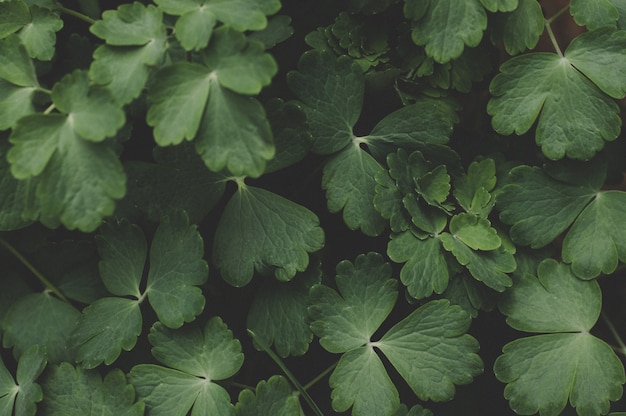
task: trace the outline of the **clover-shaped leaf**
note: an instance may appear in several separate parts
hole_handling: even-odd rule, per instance
[[[287,380],[281,376],[272,376],[266,381],[262,380],[257,384],[255,392],[245,389],[240,392],[237,403],[235,408],[237,416],[254,416],[263,415],[290,416],[302,413],[297,395],[295,396]]]
[[[37,411],[36,403],[40,402],[43,398],[43,393],[40,385],[35,382],[46,366],[47,360],[45,349],[37,345],[33,345],[22,354],[17,365],[16,381],[15,381],[0,358],[0,414],[9,416],[13,414],[27,416],[34,416]]]
[[[173,330],[157,323],[151,329],[149,339],[153,347],[152,351],[155,358],[169,367],[147,364],[134,366],[130,373],[131,383],[135,386],[138,395],[146,404],[147,410],[153,415],[165,415],[186,414],[193,408],[193,414],[209,414],[234,415],[235,411],[227,391],[215,382],[233,376],[244,362],[239,341],[233,338],[232,333],[220,318],[215,317],[209,320],[202,329],[194,324]]]

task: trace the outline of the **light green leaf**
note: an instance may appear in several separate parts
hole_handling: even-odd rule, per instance
[[[142,46],[161,39],[165,31],[165,28],[162,21],[162,10],[152,5],[145,6],[138,2],[130,4],[124,4],[119,6],[117,10],[107,10],[102,13],[102,19],[95,22],[89,29],[92,33],[100,38],[105,40],[108,45],[121,46]]]
[[[591,31],[604,26],[610,26],[615,27],[619,15],[617,10],[611,2],[610,0],[583,1],[579,0],[571,0],[570,7],[570,12],[577,24],[581,26],[586,26]]]
[[[20,29],[21,28],[31,22],[31,17],[28,6],[24,2],[23,0],[6,0],[0,3],[0,39],[4,38]]]
[[[15,302],[7,312],[3,322],[3,344],[5,348],[13,347],[13,357],[20,357],[32,346],[36,344],[46,348],[49,363],[57,363],[63,361],[73,361],[74,351],[67,348],[69,337],[75,326],[80,316],[80,312],[67,303],[56,298],[46,292],[26,295]]]
[[[412,194],[407,194],[402,201],[404,206],[409,213],[413,224],[423,231],[432,235],[439,234],[446,226],[448,218],[445,212],[438,208],[420,203],[417,196]]]
[[[458,306],[451,306],[447,300],[430,301],[420,307],[389,330],[375,345],[381,350],[419,398],[423,400],[445,401],[452,399],[455,393],[455,385],[469,384],[473,378],[483,372],[483,364],[478,354],[479,344],[473,337],[467,334],[471,319],[469,315]]]
[[[339,353],[349,351],[369,343],[372,336],[392,310],[397,298],[396,281],[391,278],[391,266],[385,262],[380,254],[372,252],[366,255],[358,255],[353,265],[348,259],[341,262],[337,265],[336,283],[339,293],[324,285],[314,285],[310,291],[311,301],[309,312],[312,320],[311,329],[320,339],[320,343],[328,352]]]
[[[81,317],[68,343],[76,350],[76,360],[86,369],[94,368],[102,364],[109,365],[119,358],[121,350],[130,351],[135,345],[142,328],[142,319],[139,302],[136,300],[108,297],[97,300],[84,309]]]
[[[4,39],[0,40],[0,78],[5,80],[17,86],[24,87],[38,87],[38,82],[33,63],[20,39],[17,35],[12,35]]]
[[[168,366],[199,378],[204,378],[207,382],[225,379],[235,374],[240,368],[244,359],[239,341],[233,338],[233,334],[218,316],[210,319],[202,329],[192,324],[179,329],[170,329],[158,322],[154,324],[150,331],[149,340],[153,346],[152,353],[157,360]]]
[[[419,239],[410,231],[406,231],[400,234],[392,234],[387,249],[387,253],[390,259],[397,263],[404,263],[399,277],[411,296],[417,299],[425,298],[435,293],[440,294],[447,288],[449,277],[449,272],[446,259],[439,239],[428,237],[423,240]]]
[[[571,42],[565,53],[571,64],[593,82],[604,92],[610,96],[618,99],[623,98],[626,94],[626,58],[622,52],[626,47],[626,32],[607,28],[582,34]]]
[[[0,200],[0,231],[9,231],[19,229],[24,227],[31,223],[31,220],[25,215],[28,208],[30,197],[34,192],[32,180],[16,180],[10,172],[10,165],[6,159],[6,155],[8,150],[8,143],[2,142],[0,145],[0,193],[3,197]]]
[[[273,158],[275,151],[272,139],[271,129],[262,106],[255,98],[238,95],[212,81],[211,90],[202,121],[195,141],[196,149],[209,169],[215,172],[219,172],[225,168],[235,176],[259,177],[263,174],[267,161]]]
[[[118,215],[124,216],[134,215],[139,216],[144,215],[156,222],[160,221],[162,217],[175,212],[183,210],[188,213],[191,223],[199,223],[220,201],[225,189],[224,177],[208,170],[192,144],[184,143],[176,146],[158,147],[152,152],[156,163],[136,162],[131,161],[125,164],[125,170],[128,176],[128,191],[125,198],[118,206]],[[121,214],[119,206],[123,205]]]
[[[503,40],[506,51],[511,55],[515,55],[528,49],[533,49],[537,44],[541,35],[545,28],[545,23],[542,9],[537,0],[519,0],[519,5],[515,10],[509,13],[499,14],[495,16],[493,39],[497,41],[501,38]]]
[[[248,389],[244,389],[239,393],[238,402],[235,408],[237,416],[257,416],[261,415],[284,416],[294,416],[302,413],[298,397],[294,395],[290,385],[284,377],[275,375],[271,377],[266,381],[261,381],[257,384],[255,393]]]
[[[586,279],[594,278],[603,273],[608,275],[616,270],[619,261],[626,262],[626,236],[623,225],[626,224],[626,214],[623,208],[626,203],[626,193],[618,191],[604,191],[596,194],[593,200],[580,214],[564,239],[562,254],[564,262],[571,263],[572,270],[578,277]]]
[[[216,78],[222,86],[240,94],[254,95],[259,93],[263,87],[269,85],[273,76],[277,73],[278,67],[271,55],[265,52],[263,45],[258,42],[248,40],[243,34],[225,25],[215,31],[210,47],[203,55],[204,62],[211,70],[211,76]]]
[[[426,173],[422,177],[414,179],[417,193],[423,198],[426,203],[432,206],[444,208],[443,203],[448,197],[450,190],[450,177],[447,172],[447,168],[443,165],[440,165],[431,171]]]
[[[262,30],[253,32],[248,35],[248,39],[255,40],[261,42],[266,50],[271,48],[284,41],[293,35],[295,29],[291,26],[292,18],[286,15],[277,15],[270,18],[266,27]]]
[[[417,18],[413,25],[412,38],[417,45],[424,45],[427,55],[433,57],[436,62],[444,63],[460,56],[465,46],[474,47],[480,43],[484,31],[487,26],[487,15],[485,9],[479,0],[470,0],[460,3],[453,0],[439,0],[429,2],[427,7],[423,6],[423,16]],[[419,0],[408,0],[406,7],[410,7],[408,4]]]
[[[19,360],[17,367],[16,383],[0,358],[0,414],[4,416],[9,416],[13,415],[20,416],[35,416],[37,411],[36,403],[41,402],[43,398],[43,394],[40,386],[35,381],[43,371],[47,363],[45,349],[38,345],[34,345],[26,350]]]
[[[332,391],[331,395],[333,409],[338,412],[346,411],[352,406],[352,416],[389,415],[400,404],[398,391],[389,377],[381,360],[371,346],[365,346],[348,351],[343,354],[329,380]]]
[[[34,87],[20,87],[12,84],[0,78],[0,130],[6,130],[15,127],[19,119],[29,114],[34,113],[34,108],[32,102],[33,95],[36,90]]]
[[[512,286],[512,279],[506,274],[513,272],[516,267],[516,262],[512,254],[498,250],[484,251],[477,252],[473,250],[461,241],[448,233],[444,233],[440,236],[444,248],[452,253],[460,264],[466,267],[474,278],[484,283],[489,287],[499,292],[503,292],[508,287]]]
[[[227,391],[217,384],[204,379],[193,376],[180,371],[149,364],[141,364],[134,367],[130,373],[130,379],[136,390],[139,398],[145,403],[147,412],[153,416],[162,416],[187,415],[191,411],[192,416],[212,415],[235,416],[234,406],[230,402],[230,397]]]
[[[89,84],[88,74],[84,71],[76,71],[67,75],[53,87],[51,96],[53,102],[58,109],[67,115],[67,123],[81,138],[92,141],[99,142],[114,135],[125,123],[125,114],[115,101],[108,90],[100,87]]]
[[[308,253],[314,252],[322,248],[324,243],[324,233],[315,214],[300,205],[265,190],[243,185],[233,196],[225,208],[216,230],[213,248],[213,259],[220,271],[222,278],[232,285],[237,287],[246,285],[252,278],[255,269],[260,272],[270,272],[279,280],[288,281],[299,271],[304,271],[309,263]]]
[[[548,259],[539,264],[537,273],[538,277],[527,274],[516,276],[513,287],[505,292],[499,303],[500,311],[507,316],[507,323],[515,329],[530,332],[552,333],[557,332],[585,332],[590,330],[596,322],[599,316],[602,303],[600,289],[596,281],[583,281],[574,276],[567,265]]]
[[[322,187],[326,192],[327,203],[329,211],[333,213],[343,210],[343,220],[351,230],[359,229],[366,235],[374,236],[378,235],[384,230],[385,222],[374,206],[375,186],[375,176],[384,170],[382,166],[370,155],[355,144],[347,147],[327,161],[323,168]]]
[[[298,275],[289,282],[283,282],[272,280],[266,281],[255,291],[255,295],[247,315],[247,328],[255,334],[254,343],[256,349],[262,349],[257,339],[264,345],[269,346],[273,344],[277,354],[282,357],[305,354],[314,336],[309,327],[308,311],[309,301],[309,290],[312,285],[321,283],[321,271],[318,265],[311,266],[303,273]]]
[[[495,229],[491,227],[490,221],[485,218],[481,218],[469,213],[456,214],[450,221],[449,228],[453,237],[461,241],[474,250],[486,250],[484,251],[494,250],[500,247],[502,243]]]
[[[554,161],[565,157],[582,160],[589,159],[604,146],[604,142],[614,140],[619,133],[621,121],[617,115],[618,106],[594,84],[576,69],[576,55],[570,59],[568,54],[563,58],[551,53],[533,53],[509,59],[501,68],[501,73],[494,78],[490,86],[493,97],[489,102],[487,108],[488,113],[493,116],[492,126],[500,134],[508,135],[514,132],[519,135],[526,133],[538,119],[535,137],[545,156]],[[607,57],[614,53],[612,48]],[[605,58],[600,54],[600,59]]]
[[[40,175],[37,191],[37,199],[41,208],[41,222],[54,228],[61,222],[69,229],[77,228],[86,232],[92,231],[100,225],[102,218],[114,212],[114,200],[121,198],[125,192],[125,176],[118,158],[108,144],[88,142],[79,137],[72,127],[70,118],[62,115],[37,115],[22,117],[9,138],[14,147],[8,152],[7,158],[12,163],[11,172],[17,179],[24,179]]]
[[[56,33],[63,28],[63,22],[57,14],[48,9],[34,5],[29,8],[32,20],[21,29],[18,34],[29,55],[31,58],[46,61],[51,60],[55,53]]]
[[[189,51],[194,50],[199,50],[205,48],[208,44],[213,32],[214,27],[217,21],[215,15],[207,7],[199,7],[185,13],[177,19],[175,26],[175,35],[185,50]]]
[[[518,0],[481,0],[481,2],[486,9],[491,12],[497,12],[495,11],[506,12],[510,12],[514,10],[518,7]]]
[[[152,240],[150,251],[150,265],[145,292],[152,307],[163,324],[171,328],[178,328],[185,322],[192,322],[204,309],[205,299],[199,286],[207,280],[208,274],[208,265],[203,258],[204,252],[203,240],[195,225],[190,225],[186,213],[180,212],[168,216],[163,219]]]
[[[558,416],[564,408],[568,399],[579,415],[606,414],[610,408],[610,400],[615,401],[622,396],[622,384],[626,381],[623,365],[609,345],[586,332],[578,333],[546,334],[519,339],[505,345],[502,356],[498,357],[494,365],[494,371],[498,379],[507,384],[504,393],[514,411],[519,414],[535,414],[539,411],[542,416]]]
[[[364,85],[364,79],[360,66],[347,56],[337,58],[329,52],[314,50],[302,55],[298,64],[298,71],[293,71],[288,74],[287,78],[290,88],[303,103],[303,108],[306,114],[310,129],[315,141],[313,145],[313,152],[323,154],[335,153],[348,145],[353,139],[352,129],[359,117],[363,103]]]
[[[454,195],[459,204],[464,209],[468,212],[483,217],[487,217],[496,201],[489,193],[495,187],[496,181],[496,175],[495,162],[491,159],[484,159],[480,161],[475,161],[470,164],[467,175],[461,176],[454,181]]]
[[[158,145],[163,146],[180,144],[184,140],[192,140],[196,135],[201,121],[211,85],[210,71],[207,67],[194,63],[183,62],[165,66],[155,74],[154,87],[149,90],[148,99],[152,104],[148,111],[146,120],[149,125],[154,127],[154,138]]]
[[[42,384],[45,400],[43,404],[43,414],[51,416],[82,416],[96,413],[102,416],[140,416],[144,414],[144,402],[135,402],[135,392],[132,386],[127,383],[125,374],[118,369],[112,370],[102,379],[97,370],[84,370],[65,362],[51,368]]]
[[[507,182],[497,197],[497,206],[500,211],[500,219],[504,222],[512,225],[510,236],[514,242],[523,245],[529,245],[533,248],[539,248],[547,245],[569,227],[584,208],[593,198],[604,179],[604,175],[595,183],[573,185],[554,180],[538,167],[520,166],[511,170]],[[589,173],[591,177],[598,178],[598,173]]]
[[[113,294],[119,296],[133,296],[138,300],[142,296],[140,287],[147,251],[147,244],[143,232],[136,226],[125,220],[118,222],[107,222],[100,229],[100,234],[96,236],[98,251],[101,259],[98,265],[100,275],[105,286]]]

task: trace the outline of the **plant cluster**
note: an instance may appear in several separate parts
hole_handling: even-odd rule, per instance
[[[345,0],[341,1],[207,0],[98,1],[0,0],[0,341],[0,416],[72,415],[312,415],[415,416],[512,412],[522,415],[626,415],[621,397],[626,377],[619,354],[626,355],[618,327],[626,325],[625,288],[618,278],[626,261],[626,194],[622,185],[626,169],[620,102],[626,95],[626,0]]]

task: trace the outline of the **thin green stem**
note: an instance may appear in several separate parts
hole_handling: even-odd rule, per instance
[[[564,56],[559,46],[555,36],[549,23],[546,22],[546,30],[550,39],[552,44],[560,58],[563,58]]]
[[[224,384],[223,385],[232,387],[239,388],[243,390],[250,390],[255,391],[255,387],[254,386],[250,386],[245,384],[232,381],[220,381],[220,384]]]
[[[90,25],[96,22],[95,21],[95,20],[81,13],[71,9],[69,9],[65,7],[58,3],[57,3],[55,7],[55,9],[61,12],[77,18],[84,21],[85,22],[89,23]]]
[[[44,110],[43,114],[48,114],[50,113],[56,108],[54,104],[52,104]]]
[[[337,361],[327,368],[321,373],[313,379],[310,382],[303,386],[304,390],[308,390],[309,389],[314,385],[321,380],[332,371],[334,370],[338,363],[338,361]]]
[[[611,332],[619,346],[619,347],[618,351],[622,353],[624,355],[626,355],[626,345],[617,331],[613,324],[605,313],[602,310],[601,315],[605,323]]]
[[[66,302],[69,303],[68,299],[40,272],[36,268],[14,247],[8,242],[2,238],[0,238],[0,245],[1,245],[14,256],[28,269],[32,272],[45,287],[49,291],[55,294],[57,297]]]
[[[317,405],[306,391],[305,389],[295,377],[293,373],[289,370],[280,358],[266,345],[258,338],[254,332],[248,329],[247,331],[250,335],[257,343],[261,347],[264,352],[266,352],[279,367],[299,392],[312,410],[316,416],[324,416],[323,414]]]
[[[556,13],[548,19],[546,19],[546,24],[548,25],[550,24],[568,10],[570,6],[568,5],[562,8]]]

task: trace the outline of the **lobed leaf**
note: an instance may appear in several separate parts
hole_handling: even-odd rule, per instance
[[[56,36],[56,32],[60,31],[63,27],[63,22],[58,15],[49,9],[40,7],[36,5],[31,5],[30,10],[31,20],[19,31],[18,36],[21,38],[22,42],[31,58],[46,61],[50,61],[53,57],[55,52]]]
[[[120,5],[117,10],[107,10],[102,13],[102,19],[95,22],[89,29],[92,33],[100,38],[105,40],[108,45],[121,46],[141,46],[146,45],[161,38],[165,30],[162,20],[162,13],[161,9],[152,5],[145,6],[138,2]]]
[[[275,375],[271,377],[266,381],[262,380],[257,384],[255,393],[248,389],[244,389],[239,393],[238,400],[235,409],[237,416],[252,416],[263,415],[290,416],[302,413],[298,397],[294,395],[290,385],[284,377]]]
[[[508,53],[512,55],[518,54],[526,50],[535,48],[545,28],[545,22],[542,9],[537,0],[520,0],[516,9],[508,13],[496,14],[494,28],[496,29],[492,35],[492,40],[497,40],[502,39],[505,48]]]

